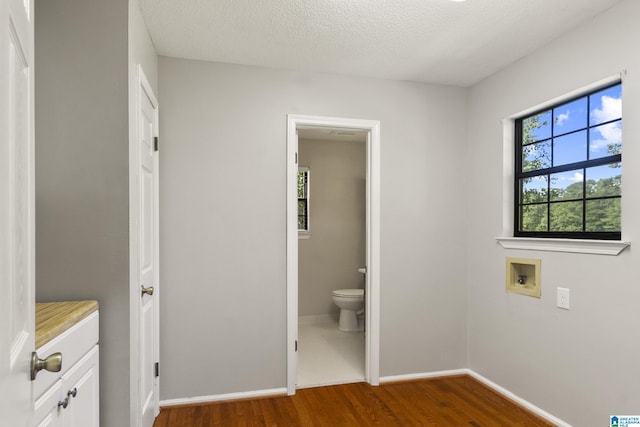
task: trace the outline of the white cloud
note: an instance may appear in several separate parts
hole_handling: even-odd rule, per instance
[[[622,114],[621,106],[622,98],[614,98],[606,95],[601,97],[602,108],[593,110],[592,114],[593,118],[595,118],[597,122],[604,122],[618,118],[620,118]]]
[[[593,153],[611,145],[616,145],[621,143],[622,137],[622,130],[620,121],[598,127],[596,130],[600,133],[601,138],[591,140],[590,149]],[[622,114],[621,107],[621,98],[615,98],[608,96],[602,96],[601,100],[602,104],[602,108],[593,110],[592,117],[597,122],[604,122],[615,119],[620,118]]]
[[[569,120],[570,116],[570,110],[567,110],[566,113],[564,113],[557,115],[556,119],[556,123],[558,126],[562,126],[565,121]]]
[[[572,176],[562,175],[556,176],[552,179],[556,179],[560,181],[581,182],[583,181],[583,174],[578,172],[575,172]]]
[[[621,124],[618,122],[601,126],[596,129],[601,134],[601,138],[596,139],[592,139],[590,143],[590,150],[593,152],[598,151],[611,145],[616,145],[621,143],[622,139],[622,131]]]
[[[582,182],[584,177],[583,174],[576,172],[573,176],[569,178],[570,181],[577,182]]]

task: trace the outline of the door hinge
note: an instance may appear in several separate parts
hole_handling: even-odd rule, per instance
[[[296,151],[295,156],[295,164],[298,164],[298,154]]]
[[[159,143],[159,139],[156,135],[156,137],[154,137],[154,151],[158,152]]]
[[[298,350],[298,342],[299,341],[295,340],[295,352],[299,351]]]
[[[156,362],[154,365],[154,375],[155,377],[159,377],[159,362]]]

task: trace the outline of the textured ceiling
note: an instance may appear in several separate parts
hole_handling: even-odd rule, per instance
[[[391,79],[469,86],[553,40],[571,28],[587,20],[621,0],[469,0],[462,2],[442,0],[138,0],[158,55],[210,61]]]

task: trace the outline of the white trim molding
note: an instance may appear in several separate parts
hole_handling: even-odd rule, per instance
[[[380,377],[380,384],[404,381],[413,381],[423,379],[439,378],[444,377],[451,376],[468,375],[475,379],[507,399],[525,408],[529,411],[546,420],[555,424],[560,427],[571,427],[571,425],[538,407],[530,402],[518,396],[507,389],[493,382],[481,375],[470,369],[465,368],[460,369],[430,372]]]
[[[298,246],[299,234],[297,228],[297,188],[296,181],[298,166],[297,161],[298,141],[297,130],[303,128],[337,128],[362,130],[367,132],[366,211],[366,262],[367,272],[366,276],[365,309],[367,314],[365,318],[366,339],[365,350],[365,380],[372,385],[379,385],[380,319],[380,220],[381,216],[380,191],[381,184],[380,171],[381,157],[380,138],[380,122],[376,120],[355,119],[289,114],[287,119],[287,272],[287,393],[291,395],[295,394],[297,378],[297,357],[296,346],[298,335]]]
[[[465,368],[463,369],[459,369],[439,371],[424,373],[406,374],[400,375],[388,376],[380,377],[380,384],[392,383],[394,382],[413,381],[423,379],[439,378],[451,376],[470,375],[471,370]]]
[[[630,246],[630,242],[610,240],[560,239],[511,237],[496,237],[497,242],[505,249],[515,249],[575,253],[605,255],[617,256],[625,249]]]
[[[278,388],[274,389],[270,389],[244,392],[239,392],[215,395],[202,396],[186,398],[171,399],[160,401],[160,407],[166,407],[186,405],[191,405],[225,401],[269,397],[286,396],[287,392],[287,388]]]
[[[470,376],[507,398],[537,415],[555,424],[559,427],[571,427],[571,425],[549,413],[540,408],[528,401],[516,395],[510,391],[486,378],[472,370],[467,370]]]

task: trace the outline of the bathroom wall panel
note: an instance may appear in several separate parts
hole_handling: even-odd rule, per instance
[[[337,318],[339,310],[332,301],[331,292],[335,289],[364,287],[364,276],[356,270],[366,265],[366,142],[299,140],[299,165],[310,167],[310,212],[311,238],[299,240],[299,304],[298,308],[300,316],[311,315],[333,315]]]

